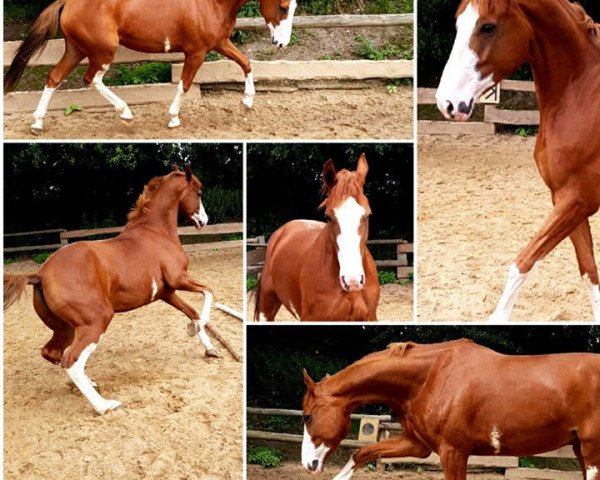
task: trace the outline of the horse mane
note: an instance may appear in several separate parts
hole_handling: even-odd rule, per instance
[[[343,169],[337,172],[335,186],[329,188],[324,181],[321,187],[321,195],[326,197],[325,198],[318,208],[321,209],[326,208],[328,204],[338,205],[347,197],[359,197],[362,193],[362,187],[354,174],[346,169]]]
[[[428,344],[420,344],[410,341],[405,342],[391,343],[384,352],[387,352],[390,357],[400,357],[406,355],[408,351],[412,350],[414,348],[437,348],[441,347],[444,348],[453,347],[459,344],[474,344],[471,339],[461,339],[438,343]]]
[[[140,219],[144,214],[148,212],[148,204],[162,185],[165,180],[177,176],[184,176],[186,173],[179,171],[174,171],[166,175],[154,177],[147,183],[127,216],[128,223],[134,222]]]
[[[600,47],[600,24],[595,22],[587,13],[581,4],[577,2],[568,3],[575,12],[578,17],[584,28],[592,38],[596,45]]]

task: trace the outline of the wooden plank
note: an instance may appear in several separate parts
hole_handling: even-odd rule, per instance
[[[85,229],[66,231],[61,235],[61,238],[66,239],[80,238],[84,238],[94,236],[108,234],[117,234],[121,232],[125,227],[121,226],[119,227],[110,227],[91,229]]]
[[[396,274],[397,278],[402,279],[409,278],[411,274],[414,274],[414,267],[412,266],[398,266]]]
[[[205,243],[191,244],[183,245],[184,250],[188,253],[194,253],[213,250],[239,248],[243,248],[243,240],[232,240],[234,241],[211,242]]]
[[[14,253],[23,252],[36,251],[53,250],[57,250],[63,245],[59,243],[59,244],[38,245],[32,246],[28,246],[12,247],[4,248],[4,253]]]
[[[505,475],[506,480],[581,480],[582,476],[581,471],[561,471],[545,469],[546,470],[525,468],[510,468],[506,470]]]
[[[375,260],[376,265],[380,267],[399,267],[400,265],[397,259],[393,259],[395,260]]]
[[[419,105],[424,104],[438,104],[435,97],[436,89],[434,88],[418,88],[417,92],[418,102]]]
[[[414,21],[414,14],[390,14],[388,15],[342,15],[320,16],[295,16],[293,24],[294,29],[317,28],[332,28],[365,27],[371,26],[382,27],[405,25],[411,25]],[[132,63],[146,61],[155,61],[166,62],[183,60],[183,53],[147,53],[139,52],[119,46],[113,63]],[[64,39],[55,39],[49,41],[41,55],[32,59],[29,65],[55,65],[60,59],[64,52]],[[241,18],[236,21],[236,30],[260,30],[269,31],[262,16],[256,18]],[[4,67],[9,65],[22,41],[10,41],[4,43],[3,49],[4,53]],[[88,64],[87,58],[80,63],[84,65]]]
[[[413,60],[387,60],[381,61],[359,60],[322,60],[296,61],[279,60],[275,61],[251,61],[255,81],[285,81],[320,80],[351,80],[411,78],[413,74]],[[239,66],[228,59],[205,63],[194,78],[194,82],[199,83],[244,82],[244,76]],[[181,76],[183,64],[173,64],[172,69],[172,79],[174,83],[178,82]]]
[[[209,235],[239,233],[243,232],[243,223],[239,222],[237,223],[209,224],[199,230],[194,227],[178,227],[178,235],[184,236],[189,235]],[[92,229],[85,229],[66,231],[62,234],[62,238],[68,239],[81,238],[105,234],[112,234],[119,233],[124,229],[124,225],[119,227],[111,227]]]
[[[165,125],[167,116],[168,102],[172,101],[176,92],[176,88],[172,83],[166,84],[136,85],[109,87],[113,92],[123,99],[130,105],[139,105],[160,102],[165,102]],[[60,89],[56,91],[49,106],[49,110],[62,110],[69,105],[74,104],[81,105],[84,109],[93,108],[104,108],[114,110],[106,100],[93,89],[89,88],[81,89]],[[30,91],[26,92],[12,92],[4,95],[4,112],[8,114],[14,113],[33,112],[36,108],[41,96],[41,91]],[[191,88],[186,95],[186,102],[190,99],[198,99],[201,95],[200,88]]]
[[[302,410],[271,408],[247,407],[247,413],[251,414],[260,415],[290,416],[295,416],[299,417],[303,414]],[[372,418],[377,419],[381,421],[391,421],[391,415],[380,415],[358,414],[351,414],[351,419],[356,419],[356,420]]]
[[[576,458],[574,454],[573,448],[570,446],[566,446],[556,450],[536,455],[534,457],[557,458]]]
[[[535,92],[535,83],[532,81],[507,80],[502,80],[501,84],[501,88],[504,90],[520,91],[531,92]]]
[[[378,239],[374,240],[368,240],[366,243],[370,245],[387,244],[406,244],[406,240],[400,239]]]
[[[467,135],[491,135],[495,134],[495,127],[493,123],[475,122],[462,122],[440,121],[420,120],[418,123],[418,130],[419,134],[429,134],[436,135],[440,134]]]
[[[539,111],[535,110],[507,110],[499,109],[492,105],[486,105],[484,113],[484,121],[486,122],[513,125],[539,125],[540,119]]]
[[[258,431],[252,430],[247,430],[247,438],[275,441],[302,443],[303,439],[303,435],[280,433]],[[356,440],[345,439],[339,444],[344,447],[353,447],[358,448],[369,444],[368,443]]]
[[[404,244],[399,244],[397,247],[397,253],[413,253],[414,251],[414,244],[412,243],[402,243]]]
[[[43,230],[24,232],[8,233],[4,233],[3,236],[6,237],[16,237],[23,236],[36,235],[47,234],[56,233],[60,233],[66,231],[63,229],[49,229],[47,230]]]
[[[248,266],[254,265],[263,261],[264,263],[266,250],[263,248],[256,248],[258,249],[251,250],[247,252],[246,262]]]
[[[471,467],[504,468],[518,467],[518,457],[485,456],[470,456],[468,464]],[[383,458],[380,462],[387,463],[405,463],[427,465],[440,465],[440,460],[438,454],[432,453],[429,457],[425,458],[407,457]]]

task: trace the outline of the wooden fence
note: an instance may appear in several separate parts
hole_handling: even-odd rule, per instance
[[[504,456],[470,456],[468,464],[470,468],[487,468],[504,470],[506,480],[581,480],[581,472],[542,470],[530,468],[519,468],[519,458]],[[379,440],[384,440],[401,432],[402,428],[399,423],[391,422],[391,415],[378,415],[352,414],[351,419],[360,420],[359,439],[344,439],[340,445],[344,447],[359,448]],[[257,440],[302,443],[303,435],[252,430],[247,430],[247,438]],[[436,454],[432,453],[428,458],[404,457],[380,459],[377,463],[379,467],[395,463],[421,465],[440,468],[440,457]],[[284,416],[302,416],[302,410],[273,409],[247,407],[247,415]],[[575,459],[575,456],[571,447],[564,447],[558,450],[537,455],[535,457]],[[372,426],[367,434],[372,440],[361,440],[362,426],[367,423]]]
[[[104,228],[75,230],[55,229],[43,230],[4,234],[5,244],[7,238],[18,238],[38,236],[54,236],[58,240],[54,243],[46,244],[34,244],[16,247],[4,247],[4,253],[29,253],[37,251],[42,251],[55,250],[74,241],[100,236],[115,235],[121,232],[125,228],[121,226]],[[183,237],[209,235],[238,234],[244,233],[243,223],[225,223],[221,224],[207,225],[198,231],[195,227],[182,227],[178,228],[178,236]],[[238,248],[243,246],[243,240],[183,244],[184,249],[189,253],[217,249]]]
[[[396,245],[396,259],[376,260],[375,262],[378,267],[396,267],[396,279],[408,279],[414,272],[414,268],[411,264],[409,256],[414,253],[414,245],[401,239],[380,239],[376,240],[368,240],[367,245]],[[264,265],[265,257],[266,243],[264,235],[247,239],[246,246],[253,248],[247,252],[247,275],[260,274]]]
[[[496,105],[488,104],[484,106],[484,119],[480,122],[463,122],[420,120],[418,124],[419,134],[462,134],[493,135],[496,131],[496,125],[539,125],[539,112],[535,110],[512,110],[500,109]],[[501,91],[535,92],[534,82],[526,81],[504,80],[501,83]],[[425,105],[436,104],[435,95],[436,89],[426,88],[419,88],[418,93],[418,105]]]

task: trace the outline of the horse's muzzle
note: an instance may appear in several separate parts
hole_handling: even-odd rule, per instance
[[[365,284],[365,275],[363,274],[359,276],[354,275],[350,276],[340,276],[340,283],[343,289],[348,292],[357,291],[361,291]]]

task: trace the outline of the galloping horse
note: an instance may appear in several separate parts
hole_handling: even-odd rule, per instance
[[[237,49],[230,39],[235,26],[237,12],[248,0],[119,0],[57,0],[41,13],[17,52],[4,79],[5,93],[12,90],[20,78],[28,62],[57,31],[59,22],[65,38],[65,51],[59,63],[49,72],[43,94],[35,112],[31,132],[37,135],[43,133],[43,122],[50,101],[57,87],[84,58],[88,57],[89,65],[83,79],[87,85],[91,85],[114,106],[123,121],[128,122],[134,118],[127,104],[104,85],[103,78],[113,61],[119,44],[131,49],[150,53],[183,52],[185,56],[182,74],[175,97],[169,109],[169,128],[180,126],[179,113],[183,96],[189,89],[208,52],[215,50],[240,65],[245,75],[245,89],[243,102],[248,108],[252,108],[255,91],[251,66],[248,58]],[[279,47],[287,46],[290,40],[296,0],[260,0],[260,10],[271,32],[271,42]]]
[[[551,194],[554,209],[542,227],[509,268],[505,289],[490,320],[499,322],[508,321],[520,288],[534,266],[569,235],[574,245],[580,272],[589,292],[595,320],[600,323],[600,283],[588,218],[600,209],[600,136],[597,129],[600,124],[600,25],[593,22],[580,5],[563,0],[463,0],[458,9],[456,39],[436,95],[438,107],[447,118],[462,121],[467,120],[472,113],[474,101],[485,91],[514,71],[526,60],[532,67],[540,113],[540,127],[534,154],[538,169]]]
[[[376,313],[380,292],[376,265],[366,245],[368,234],[368,218],[371,212],[368,200],[363,192],[368,166],[364,153],[359,158],[356,171],[352,172],[345,169],[336,172],[332,159],[326,162],[323,171],[323,191],[327,196],[321,205],[328,219],[327,223],[310,220],[296,220],[288,222],[273,233],[267,245],[265,263],[257,288],[254,319],[273,321],[282,304],[299,320],[325,321],[360,320],[376,320]]]
[[[367,356],[334,375],[315,383],[304,369],[304,379],[308,389],[303,402],[304,437],[302,447],[302,466],[314,473],[322,472],[325,462],[350,430],[350,414],[362,405],[373,402],[388,405],[400,418],[402,435],[365,446],[356,451],[334,480],[348,480],[356,469],[373,459],[397,457],[427,457],[432,452],[439,453],[446,480],[465,480],[469,455],[529,456],[571,445],[580,463],[585,480],[596,480],[600,466],[600,411],[597,406],[600,395],[600,354],[562,354],[531,356],[502,355],[464,339],[440,344],[420,345],[411,342],[391,345],[388,349]]]
[[[66,369],[68,375],[97,412],[102,414],[121,405],[120,401],[104,399],[95,389],[95,385],[84,372],[86,363],[116,312],[127,312],[160,299],[181,311],[191,320],[188,331],[191,335],[197,334],[206,349],[206,356],[220,356],[204,329],[214,330],[207,323],[211,317],[212,289],[192,278],[187,271],[189,260],[176,232],[178,215],[192,221],[199,230],[209,221],[200,198],[202,185],[187,166],[184,172],[176,170],[166,176],[153,178],[145,187],[128,217],[128,223],[118,236],[109,240],[83,241],[64,246],[47,259],[37,273],[25,275],[4,275],[4,309],[10,307],[20,296],[27,285],[34,285],[33,303],[36,313],[53,332],[52,338],[42,349],[41,354],[45,359]],[[176,294],[176,289],[204,294],[204,304],[200,318],[195,310]],[[231,348],[225,340],[224,346]]]

